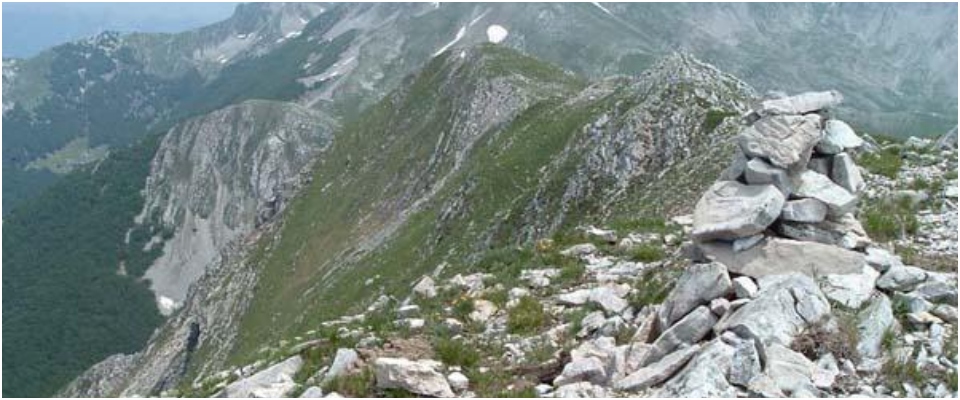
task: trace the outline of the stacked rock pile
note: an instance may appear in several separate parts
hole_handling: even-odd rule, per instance
[[[696,204],[691,232],[700,263],[687,268],[669,295],[640,328],[633,344],[638,368],[614,384],[616,389],[628,392],[651,388],[657,397],[814,396],[837,393],[949,396],[953,393],[942,377],[956,374],[956,356],[943,352],[944,332],[956,330],[957,301],[956,274],[934,272],[903,264],[900,258],[871,243],[853,214],[864,183],[849,153],[864,144],[847,124],[831,118],[825,110],[842,102],[841,94],[831,91],[765,100],[747,116],[748,125],[738,137],[740,150],[732,165]],[[929,372],[927,382],[901,383],[904,393],[888,386],[881,370],[890,359]],[[819,340],[831,337],[839,346],[809,355],[798,352],[797,339],[817,329],[828,331]],[[842,337],[834,303],[855,311],[855,339]],[[903,317],[909,326],[901,326],[889,296],[907,308]],[[919,341],[930,343],[914,358],[910,345]],[[839,382],[858,382],[845,389]]]
[[[864,141],[845,123],[830,116],[828,109],[841,103],[843,97],[833,90],[764,100],[745,117],[749,124],[737,138],[740,149],[732,164],[699,201],[694,212],[694,224],[691,234],[703,256],[724,264],[731,273],[755,277],[800,272],[813,277],[859,276],[871,281],[879,273],[894,273],[887,268],[892,264],[902,267],[899,261],[889,262],[879,260],[897,260],[890,253],[872,244],[854,214],[859,195],[864,188],[864,181],[850,153],[864,145]],[[854,287],[850,278],[836,278],[834,284],[824,288],[827,297],[851,307],[858,307],[873,293],[865,281],[857,295],[848,290],[834,290],[839,286]]]
[[[849,267],[851,272],[858,272],[863,265],[862,256],[855,255],[848,250],[863,250],[870,242],[853,213],[864,182],[850,152],[859,148],[864,143],[845,122],[830,117],[827,109],[840,103],[843,97],[835,91],[809,93],[762,101],[745,119],[750,123],[738,136],[739,151],[732,164],[701,198],[695,209],[692,236],[705,255],[727,265],[732,272],[754,275],[783,272],[782,265],[754,263],[760,254],[777,253],[781,261],[813,273],[835,273],[838,265]]]

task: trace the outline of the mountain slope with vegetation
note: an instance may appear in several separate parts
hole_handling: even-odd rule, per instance
[[[487,44],[461,53],[444,53],[399,89],[364,114],[357,124],[346,126],[319,162],[312,181],[290,205],[281,222],[264,228],[256,246],[248,245],[194,286],[185,305],[127,368],[132,373],[113,378],[124,395],[172,389],[183,373],[193,378],[258,358],[264,344],[298,336],[321,321],[350,310],[360,311],[380,294],[399,295],[411,279],[446,262],[448,269],[498,268],[496,264],[481,266],[490,254],[590,222],[616,218],[617,204],[642,204],[627,187],[657,181],[657,176],[688,159],[704,163],[729,157],[733,121],[752,96],[752,91],[739,81],[685,55],[672,56],[637,78],[616,78],[586,84],[570,73],[507,49]],[[709,178],[705,173],[682,181],[694,191]],[[671,199],[678,210],[692,206],[689,200]],[[84,387],[97,380],[88,375],[74,383]],[[200,331],[197,341],[188,346],[192,328]],[[213,315],[212,310],[233,310],[231,315]],[[665,198],[649,199],[651,205],[662,202]],[[677,85],[663,85],[673,76]]]

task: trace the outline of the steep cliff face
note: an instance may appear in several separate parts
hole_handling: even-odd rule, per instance
[[[150,224],[167,234],[155,236],[147,245],[145,252],[162,245],[162,254],[145,272],[144,277],[150,281],[162,311],[168,314],[185,298],[188,286],[200,277],[208,265],[218,259],[221,250],[229,243],[242,237],[283,209],[316,156],[328,143],[335,123],[321,113],[287,103],[264,101],[248,101],[185,122],[170,130],[164,138],[153,161],[145,189],[145,206],[135,222],[139,225]]]

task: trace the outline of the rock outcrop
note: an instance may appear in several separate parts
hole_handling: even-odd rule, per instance
[[[146,182],[144,207],[136,222],[143,226],[151,226],[155,232],[171,232],[168,238],[158,233],[147,245],[147,250],[162,245],[162,253],[144,273],[156,295],[162,312],[169,314],[184,301],[189,285],[197,280],[211,264],[219,261],[221,253],[229,243],[243,237],[284,208],[288,199],[304,179],[302,175],[328,142],[335,124],[321,113],[288,103],[256,100],[231,106],[185,122],[172,129],[163,139],[151,165],[151,172]]]

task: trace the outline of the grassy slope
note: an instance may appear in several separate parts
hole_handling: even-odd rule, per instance
[[[615,115],[634,106],[637,99],[629,87],[622,87],[607,94],[568,102],[583,83],[543,63],[502,48],[485,46],[488,62],[464,76],[438,57],[401,91],[380,102],[339,135],[314,174],[314,180],[291,205],[276,241],[261,244],[252,261],[262,269],[254,300],[241,323],[238,341],[228,362],[239,364],[254,360],[263,347],[315,328],[319,322],[350,313],[362,312],[368,303],[381,293],[401,297],[409,293],[409,283],[444,262],[449,263],[448,271],[473,269],[484,252],[523,242],[529,235],[531,217],[538,220],[532,236],[549,236],[557,229],[568,229],[582,222],[597,222],[608,216],[599,204],[603,193],[595,190],[561,204],[569,188],[568,184],[589,149],[583,127],[603,114]],[[525,90],[562,84],[504,125],[488,130],[465,157],[463,167],[450,175],[440,190],[407,218],[387,240],[365,252],[357,251],[367,237],[380,231],[451,168],[450,154],[443,154],[434,165],[427,162],[450,131],[459,106],[471,92],[452,88],[469,87],[488,78],[520,73]],[[697,189],[717,174],[708,167],[697,174],[675,174]],[[702,115],[695,126],[720,124],[705,117],[706,109],[697,108],[692,118]],[[724,157],[731,147],[717,145],[709,157]],[[633,216],[635,209],[617,209],[612,217]],[[535,198],[543,201],[537,211],[528,209]],[[640,194],[630,193],[630,202],[640,203]],[[590,182],[596,188],[604,189],[606,182]],[[658,203],[655,195],[645,203]],[[690,202],[679,200],[677,207]]]
[[[382,282],[405,282],[435,265],[435,261],[458,243],[427,240],[451,231],[461,231],[453,236],[462,244],[471,238],[461,233],[473,224],[488,225],[498,210],[506,210],[519,193],[502,189],[524,187],[540,166],[545,165],[581,122],[576,115],[560,114],[558,96],[569,95],[583,84],[576,78],[514,52],[484,46],[484,67],[471,68],[449,61],[454,55],[441,56],[428,65],[405,89],[379,103],[340,134],[314,173],[314,181],[290,207],[278,242],[254,259],[264,267],[254,303],[241,327],[241,341],[236,353],[245,357],[255,353],[257,346],[285,333],[275,322],[297,321],[286,327],[289,334],[329,317],[362,308],[362,301],[378,293],[374,288],[364,286],[365,278],[379,276],[377,286]],[[515,81],[529,91],[553,85],[555,93],[538,95],[542,100],[504,129],[492,128],[476,145],[461,170],[452,175],[434,198],[451,199],[454,190],[467,179],[473,179],[475,186],[470,198],[473,221],[440,225],[438,201],[427,202],[420,212],[412,213],[392,241],[354,262],[343,262],[344,255],[352,251],[358,240],[379,231],[394,221],[395,215],[422,195],[453,166],[453,154],[441,153],[434,163],[429,163],[435,148],[450,144],[446,134],[452,129],[458,106],[469,100],[473,89],[489,78],[517,73],[523,76]],[[334,272],[333,265],[339,263],[350,264]]]

